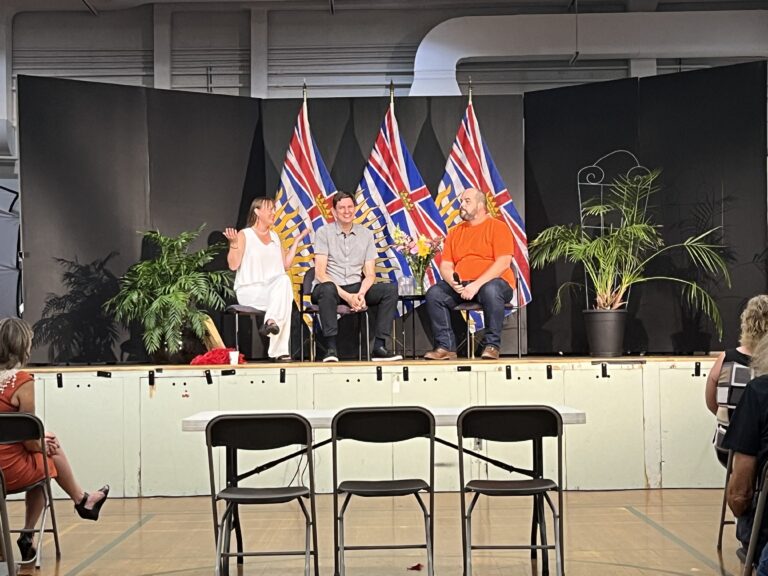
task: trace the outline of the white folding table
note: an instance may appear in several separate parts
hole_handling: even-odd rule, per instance
[[[240,410],[204,411],[182,419],[182,431],[205,431],[208,422],[214,418],[221,415],[278,414],[298,414],[306,418],[312,427],[318,429],[330,429],[333,418],[341,409],[293,409],[279,410],[272,409],[268,410]],[[433,414],[435,418],[435,423],[437,427],[455,426],[459,415],[464,408],[442,408],[428,408]],[[558,411],[562,418],[563,424],[586,424],[586,415],[584,411],[566,406],[554,404],[542,404],[551,407]]]

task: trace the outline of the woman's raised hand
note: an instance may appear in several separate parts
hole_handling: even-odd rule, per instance
[[[296,238],[296,242],[301,242],[310,232],[309,228],[304,228]]]
[[[233,244],[237,242],[237,230],[233,228],[225,228],[224,232],[223,233],[224,235],[227,239],[230,244]]]

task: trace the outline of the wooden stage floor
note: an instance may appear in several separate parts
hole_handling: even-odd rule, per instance
[[[726,527],[722,565],[715,548],[721,490],[670,489],[602,492],[566,492],[566,572],[567,576],[740,575],[733,527]],[[54,559],[52,541],[45,543],[42,570],[25,569],[23,573],[45,576],[179,575],[198,576],[213,574],[213,533],[209,498],[205,497],[110,499],[98,524],[79,520],[68,502],[57,501],[63,555],[58,565]],[[421,516],[415,501],[407,499],[356,499],[348,508],[348,544],[385,540],[401,543],[422,538]],[[303,524],[295,505],[244,508],[245,543],[264,547],[303,546]],[[478,505],[474,528],[477,541],[525,538],[529,528],[529,506],[527,498],[493,500],[493,511],[489,513],[488,500]],[[446,493],[436,495],[436,572],[437,576],[460,576],[461,558],[458,494]],[[420,551],[358,551],[347,554],[347,576],[387,576],[397,574],[416,574],[406,568],[425,560]],[[524,552],[480,551],[473,556],[475,576],[532,575],[531,563]],[[303,558],[248,558],[241,574],[270,576],[303,575]],[[333,575],[331,496],[321,495],[318,500],[321,575]],[[12,526],[19,524],[23,510],[21,502],[10,502]]]

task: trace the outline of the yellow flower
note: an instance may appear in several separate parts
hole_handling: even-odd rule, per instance
[[[417,242],[418,255],[421,257],[427,257],[430,253],[430,246],[428,241],[424,235],[420,235]]]

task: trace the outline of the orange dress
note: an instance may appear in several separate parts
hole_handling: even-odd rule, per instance
[[[44,455],[39,452],[29,452],[22,443],[0,445],[0,467],[5,477],[6,487],[8,493],[33,484],[44,478],[45,474],[43,459]],[[23,371],[16,372],[15,382],[6,385],[0,394],[0,412],[19,412],[19,408],[11,404],[11,399],[15,392],[22,386],[34,386],[34,379],[32,375]],[[53,460],[48,457],[48,467],[51,478],[56,477],[57,473]]]

